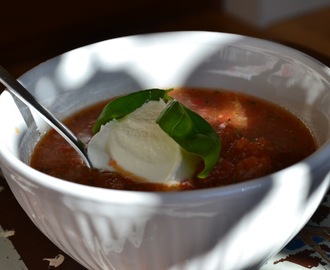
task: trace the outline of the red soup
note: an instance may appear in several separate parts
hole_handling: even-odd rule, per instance
[[[49,131],[38,143],[31,158],[31,166],[40,171],[59,178],[82,184],[113,189],[155,191],[177,191],[198,189],[221,186],[244,181],[263,176],[275,172],[300,161],[315,151],[317,146],[313,136],[308,128],[300,119],[281,107],[249,95],[227,91],[182,88],[171,91],[170,95],[192,110],[202,116],[215,130],[219,135],[222,141],[220,159],[207,178],[201,180],[195,176],[190,179],[182,179],[181,184],[174,187],[170,187],[160,184],[142,183],[121,175],[116,172],[106,172],[88,169],[67,142],[54,131]],[[92,127],[107,101],[87,108],[73,115],[65,120],[66,125],[87,144],[92,136]]]

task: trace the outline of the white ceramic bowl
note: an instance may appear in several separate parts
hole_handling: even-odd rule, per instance
[[[310,57],[287,47],[261,40],[230,34],[203,32],[175,32],[126,37],[102,42],[69,52],[39,65],[22,76],[20,80],[47,107],[60,118],[82,107],[107,97],[153,87],[197,86],[228,89],[246,92],[283,105],[303,119],[313,131],[320,146],[317,152],[301,162],[277,173],[256,180],[224,187],[178,193],[133,192],[103,189],[79,185],[48,176],[29,167],[26,163],[39,135],[36,129],[45,130],[45,124],[38,117],[30,118],[27,110],[24,114],[27,122],[35,122],[28,131],[26,125],[10,95],[5,91],[0,98],[0,149],[1,169],[18,201],[36,226],[61,249],[89,269],[149,270],[178,269],[219,269],[224,270],[255,269],[271,256],[277,253],[306,223],[318,206],[329,185],[330,155],[330,72],[328,68]]]

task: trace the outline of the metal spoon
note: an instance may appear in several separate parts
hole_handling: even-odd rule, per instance
[[[36,110],[44,120],[60,134],[76,151],[81,157],[85,163],[89,168],[92,168],[92,164],[88,157],[87,152],[87,148],[85,144],[77,137],[62,123],[58,119],[54,117],[52,113],[48,111],[45,107],[38,102],[30,92],[11,75],[0,65],[0,82],[13,94],[19,99],[23,102]]]

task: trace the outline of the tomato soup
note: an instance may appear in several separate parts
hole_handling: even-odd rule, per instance
[[[189,179],[183,179],[179,185],[170,187],[162,184],[146,183],[137,182],[116,172],[103,172],[95,169],[91,170],[86,167],[80,158],[67,142],[53,130],[44,135],[38,143],[31,158],[31,166],[40,171],[56,177],[81,184],[113,189],[151,191],[178,191],[207,188],[221,186],[249,180],[267,175],[287,167],[302,160],[315,151],[317,146],[313,136],[307,126],[293,114],[281,107],[261,99],[240,93],[222,90],[180,88],[171,91],[170,95],[187,107],[202,116],[215,130],[222,140],[222,146],[220,158],[208,177],[200,180],[197,175],[201,168],[196,168],[196,175]],[[80,138],[87,144],[92,135],[92,126],[103,108],[108,101],[87,108],[73,115],[65,120],[65,124]]]

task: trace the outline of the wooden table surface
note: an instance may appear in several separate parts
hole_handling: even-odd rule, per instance
[[[29,2],[24,2],[20,5],[19,14],[14,15],[15,4],[11,4],[0,20],[2,31],[0,38],[0,64],[7,68],[15,77],[19,76],[37,64],[68,50],[102,40],[119,36],[152,32],[179,30],[201,30],[226,32],[242,34],[277,41],[301,50],[309,54],[330,66],[330,8],[320,10],[278,23],[263,29],[253,27],[224,12],[216,1],[211,0],[200,3],[201,1],[154,1],[144,0],[142,7],[127,1],[123,2],[111,1],[112,7],[106,6],[105,2],[98,8],[90,4],[79,5],[80,10],[74,6],[75,1],[65,4],[64,8],[59,7],[53,3],[50,7],[41,1],[33,14],[29,14],[31,7]],[[17,256],[15,265],[11,266],[7,269],[30,269],[35,270],[50,269],[49,262],[43,258],[53,258],[59,254],[65,255],[65,262],[56,269],[69,270],[80,270],[85,269],[67,256],[49,241],[46,237],[42,235],[25,214],[13,196],[4,179],[0,176],[0,205],[1,211],[0,220],[0,236],[4,235],[1,231],[15,231],[15,235],[6,238],[0,237],[0,270],[2,260],[10,261],[3,252],[4,247],[8,248],[11,257]]]
[[[152,6],[153,0],[140,0],[139,5],[127,5],[128,0],[116,1],[109,1],[109,5],[104,4],[97,9],[94,4],[85,4],[76,9],[77,1],[66,3],[65,8],[61,8],[61,1],[55,6],[50,7],[41,0],[36,1],[40,2],[37,8],[31,8],[28,1],[20,3],[19,15],[13,15],[17,10],[15,3],[6,8],[6,4],[1,6],[2,15],[0,19],[0,24],[2,29],[0,37],[0,63],[16,76],[20,75],[37,64],[66,51],[88,44],[102,40],[120,36],[152,32],[184,30],[202,30],[235,33],[283,42],[313,53],[327,61],[330,56],[330,7],[319,10],[286,20],[263,29],[253,27],[224,12],[217,0],[206,0],[201,3],[197,0],[157,0]]]

